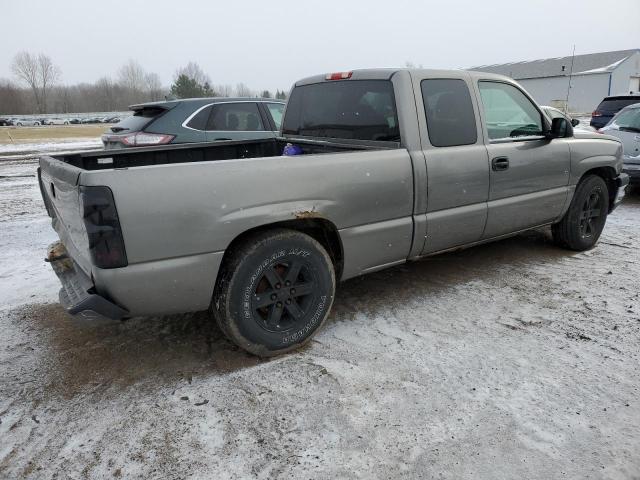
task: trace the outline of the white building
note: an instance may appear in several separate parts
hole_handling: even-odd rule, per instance
[[[621,95],[640,92],[640,49],[627,50],[615,51],[519,62],[496,65],[477,66],[471,69],[505,75],[517,80],[534,98],[540,105],[549,105],[564,109],[568,104],[568,111],[574,113],[591,113],[605,96]]]

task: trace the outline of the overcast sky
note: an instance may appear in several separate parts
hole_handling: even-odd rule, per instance
[[[118,68],[130,58],[138,60],[146,70],[158,73],[163,83],[169,85],[176,69],[190,61],[198,62],[216,84],[235,84],[242,81],[253,89],[288,89],[296,79],[313,74],[359,68],[403,66],[408,61],[430,68],[464,68],[472,66],[570,55],[575,43],[577,54],[640,47],[640,0],[520,1],[515,0],[377,1],[331,0],[295,1],[131,0],[3,0],[1,21],[0,78],[12,78],[11,60],[18,51],[45,52],[62,69],[62,83],[92,82],[104,75],[115,77]]]

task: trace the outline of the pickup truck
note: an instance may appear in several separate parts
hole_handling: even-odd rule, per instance
[[[239,346],[256,355],[271,357],[307,343],[325,321],[333,303],[336,282],[438,253],[499,239],[533,228],[550,225],[556,243],[571,250],[587,250],[596,244],[608,216],[623,197],[628,178],[622,171],[622,146],[613,136],[575,132],[565,118],[548,119],[526,91],[507,77],[478,72],[405,69],[369,69],[310,77],[295,83],[286,107],[280,134],[277,138],[83,152],[40,159],[39,180],[44,203],[61,240],[49,248],[48,258],[63,284],[59,298],[70,314],[118,318],[210,310],[225,334]]]

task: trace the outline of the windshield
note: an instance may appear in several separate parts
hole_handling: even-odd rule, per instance
[[[616,126],[621,130],[627,130],[640,132],[640,108],[632,108],[627,110],[622,111],[613,119],[611,123]]]
[[[382,141],[399,141],[400,137],[396,107],[392,83],[387,80],[345,80],[307,85],[294,88],[289,100],[283,127],[283,134],[350,139]]]

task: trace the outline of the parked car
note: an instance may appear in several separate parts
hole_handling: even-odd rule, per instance
[[[627,106],[618,112],[607,125],[600,129],[600,132],[617,137],[623,143],[623,171],[628,174],[632,183],[636,184],[640,183],[640,103]]]
[[[102,118],[100,117],[86,117],[81,119],[81,123],[84,124],[95,124],[102,123]]]
[[[558,109],[554,107],[548,106],[541,106],[541,108],[551,121],[555,118],[564,118],[571,123],[572,127],[577,127],[581,122],[577,119],[572,117]]]
[[[592,114],[590,125],[597,129],[604,127],[613,117],[618,112],[625,107],[640,102],[640,94],[633,94],[629,95],[622,95],[605,97]]]
[[[0,126],[7,126],[12,125],[11,119],[7,118],[0,118]]]
[[[115,117],[106,117],[103,121],[103,123],[117,123],[121,121],[121,118],[117,116],[113,116]]]
[[[280,101],[271,99],[239,98],[198,98],[146,103],[129,107],[134,113],[112,127],[101,137],[106,149],[175,143],[208,142],[210,141],[273,138],[279,130],[285,103]]]
[[[88,152],[41,158],[38,174],[44,203],[61,240],[50,248],[48,258],[63,284],[60,298],[70,314],[102,314],[110,319],[211,309],[223,332],[237,345],[257,355],[269,356],[295,349],[309,340],[325,321],[333,302],[336,282],[437,253],[498,239],[549,224],[557,244],[578,252],[595,246],[607,219],[624,194],[629,177],[622,172],[622,146],[616,138],[589,132],[575,133],[566,118],[549,119],[518,84],[505,76],[462,71],[372,69],[315,76],[298,81],[290,94],[279,137]],[[141,106],[128,128],[137,131],[143,122],[146,135],[164,135],[169,122],[147,123],[187,109],[183,106]],[[207,118],[229,122],[233,108],[219,116],[215,101]],[[180,120],[188,127],[201,111],[200,107]],[[248,108],[239,122],[248,123]]]
[[[60,118],[47,118],[43,119],[43,125],[69,125],[69,120]]]
[[[15,125],[18,126],[39,126],[41,125],[41,121],[39,119],[25,118],[15,119]]]
[[[73,118],[69,119],[69,123],[74,125],[77,124],[81,124],[83,119],[76,117]]]

